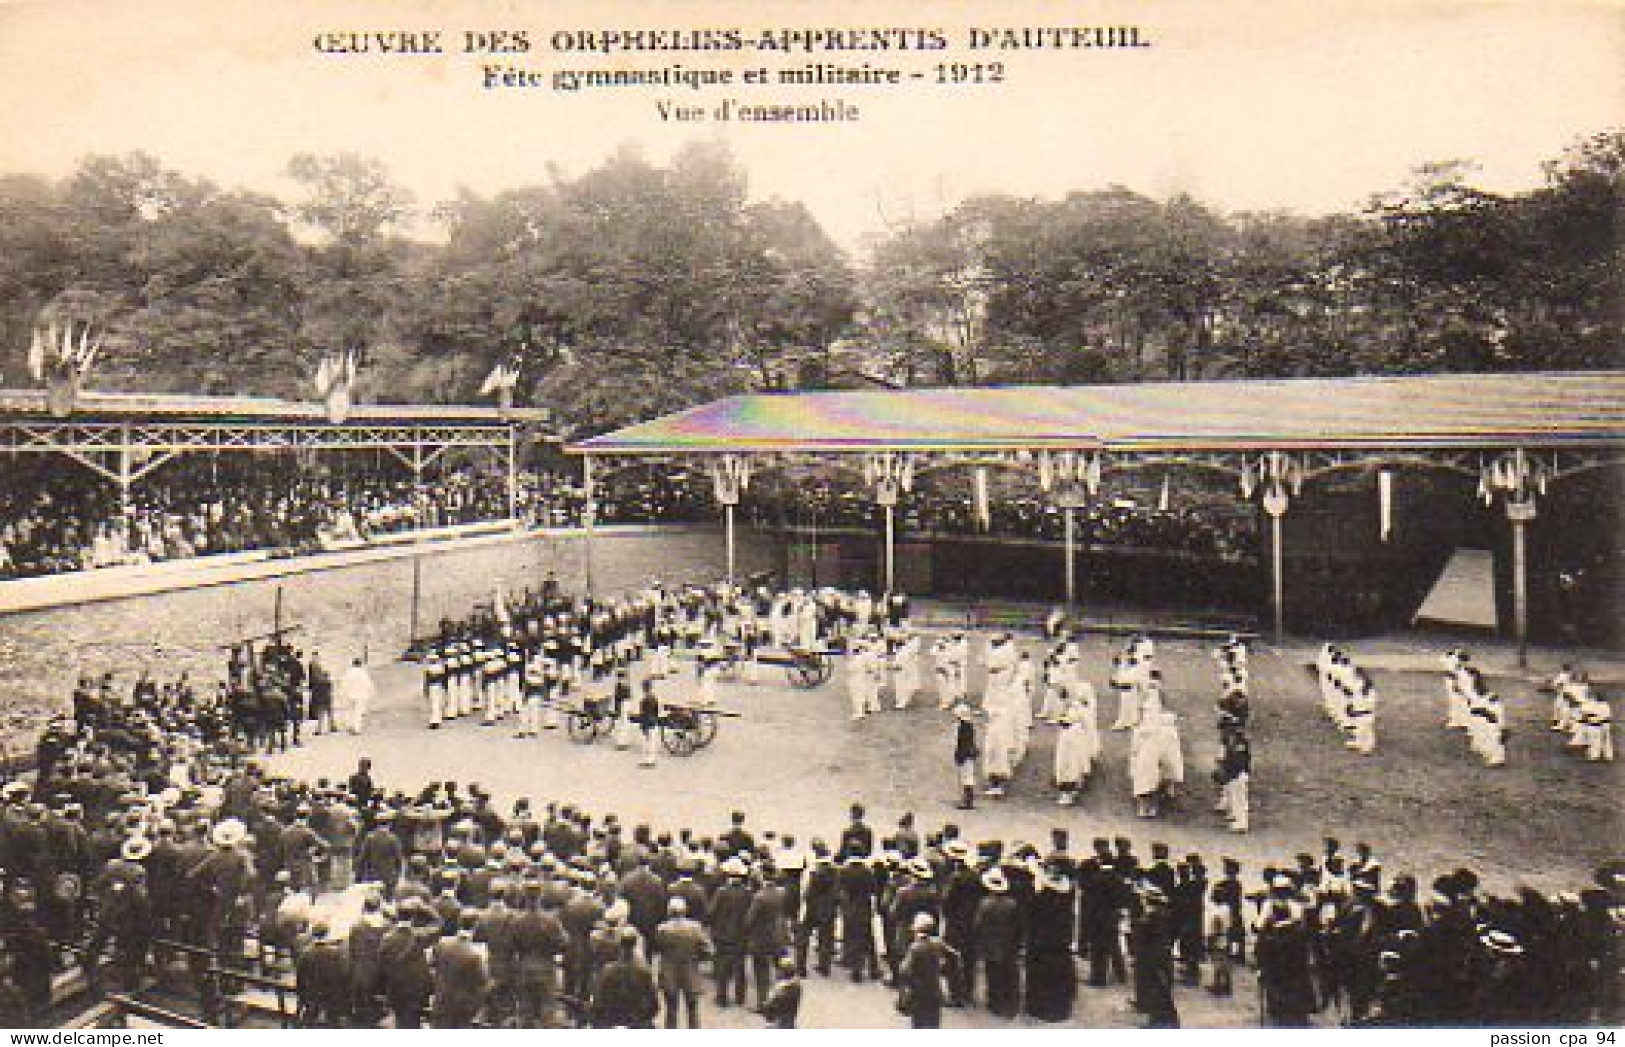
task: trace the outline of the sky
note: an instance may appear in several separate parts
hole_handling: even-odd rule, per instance
[[[1225,0],[1054,2],[831,3],[688,0],[636,3],[569,0],[283,0],[0,0],[0,172],[64,176],[84,155],[144,150],[176,170],[224,185],[290,195],[284,168],[292,154],[354,152],[380,158],[426,207],[466,189],[482,195],[586,171],[627,146],[658,163],[692,139],[722,139],[750,176],[753,197],[801,200],[847,248],[897,223],[937,215],[967,196],[988,191],[1047,198],[1119,184],[1159,197],[1185,192],[1225,211],[1277,209],[1316,214],[1359,207],[1371,194],[1400,186],[1418,163],[1461,158],[1478,162],[1482,187],[1509,192],[1539,185],[1542,165],[1578,137],[1625,123],[1625,0]],[[895,87],[608,88],[570,93],[543,87],[484,89],[484,62],[550,74],[561,69],[686,67],[713,70],[768,64],[755,56],[657,53],[609,58],[553,51],[555,32],[688,26],[717,28],[926,27],[946,32],[952,48],[936,54],[814,53],[772,64],[886,65],[927,75]],[[439,29],[454,53],[465,30],[525,30],[533,46],[528,55],[323,55],[313,45],[320,32]],[[973,52],[962,46],[968,28],[1135,24],[1151,46],[1132,50]],[[859,108],[857,121],[798,125],[662,121],[657,102],[713,106],[725,99],[761,105],[839,100]],[[938,62],[1004,62],[1003,83],[939,87],[930,83]]]

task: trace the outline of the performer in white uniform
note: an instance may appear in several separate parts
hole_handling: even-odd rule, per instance
[[[1467,652],[1458,648],[1445,652],[1441,659],[1445,672],[1443,683],[1446,701],[1446,726],[1450,728],[1468,729],[1471,725],[1468,714],[1468,691],[1465,685],[1471,675],[1466,671],[1471,662]]]
[[[1611,705],[1600,691],[1587,687],[1584,693],[1584,698],[1577,711],[1576,737],[1582,744],[1585,757],[1590,762],[1612,762],[1614,758]]]
[[[1078,693],[1067,700],[1059,718],[1061,730],[1056,742],[1054,776],[1058,793],[1057,802],[1063,806],[1073,805],[1099,754],[1099,739],[1092,696],[1087,701]]]
[[[1146,690],[1141,704],[1139,721],[1131,737],[1129,766],[1132,790],[1135,796],[1137,813],[1142,817],[1155,817],[1160,811],[1161,801],[1166,798],[1173,786],[1183,782],[1183,757],[1177,715],[1163,706],[1160,688],[1152,687]]]
[[[375,695],[375,685],[362,657],[356,656],[340,682],[340,699],[343,705],[350,734],[359,734],[364,729],[366,717]]]

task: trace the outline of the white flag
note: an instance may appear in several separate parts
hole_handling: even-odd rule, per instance
[[[1389,540],[1392,530],[1393,486],[1394,475],[1391,470],[1383,469],[1377,473],[1379,500],[1379,532],[1380,540],[1385,543]]]

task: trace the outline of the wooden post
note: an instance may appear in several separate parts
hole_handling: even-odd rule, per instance
[[[891,504],[884,505],[885,513],[884,577],[884,591],[890,593],[894,591],[895,571],[895,507]]]
[[[1284,642],[1284,575],[1282,521],[1280,513],[1271,514],[1272,572],[1272,603],[1275,640],[1278,646]]]
[[[725,577],[730,584],[734,583],[736,572],[735,521],[735,504],[730,501],[724,503],[726,573]]]
[[[1262,503],[1271,523],[1271,601],[1273,616],[1275,642],[1280,645],[1284,640],[1284,577],[1282,520],[1289,501],[1286,491],[1276,482],[1266,488]]]
[[[1527,526],[1536,516],[1535,501],[1531,498],[1524,500],[1509,499],[1506,504],[1506,512],[1512,528],[1514,629],[1519,667],[1526,668],[1528,651],[1528,591]]]
[[[416,649],[419,637],[421,584],[421,555],[414,555],[412,562],[413,566],[410,617],[409,648]]]
[[[130,553],[132,503],[131,496],[133,465],[131,443],[131,426],[126,423],[120,426],[120,444],[118,454],[118,482],[120,502],[120,540],[126,554]]]
[[[519,528],[518,483],[518,466],[517,462],[518,444],[514,425],[510,424],[507,428],[506,448],[507,452],[507,498],[509,518],[515,528]]]
[[[1075,507],[1069,504],[1063,507],[1064,531],[1064,544],[1065,598],[1068,609],[1073,609],[1076,604],[1076,589],[1075,566],[1076,556],[1075,533]]]
[[[583,458],[583,483],[586,494],[583,523],[585,532],[584,545],[584,581],[586,594],[589,598],[593,595],[594,587],[593,540],[596,508],[592,458],[587,456]]]

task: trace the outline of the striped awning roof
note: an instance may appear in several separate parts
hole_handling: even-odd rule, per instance
[[[855,452],[889,450],[1129,449],[1183,451],[1261,448],[1458,448],[1625,443],[1625,371],[1571,373],[1480,374],[1128,384],[1083,386],[1024,386],[752,394],[726,398],[576,443],[567,450],[586,455],[646,455],[754,451]]]

